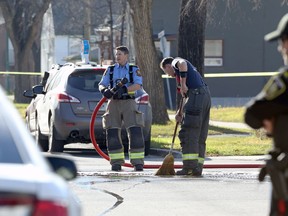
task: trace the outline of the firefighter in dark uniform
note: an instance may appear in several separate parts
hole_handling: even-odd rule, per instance
[[[174,77],[179,78],[180,82],[180,92],[182,96],[186,98],[186,102],[184,105],[183,116],[181,110],[178,109],[175,117],[177,122],[181,123],[181,128],[178,135],[182,149],[183,169],[176,172],[176,175],[186,175],[201,176],[205,157],[206,147],[206,141],[208,132],[211,102],[210,92],[208,87],[204,82],[200,74],[190,62],[184,59],[177,57],[178,58],[167,57],[162,60],[160,64],[161,69],[168,75]]]
[[[271,78],[266,84],[261,92],[247,104],[246,111],[244,117],[246,123],[254,129],[265,128],[267,135],[273,138],[273,149],[269,152],[270,158],[266,161],[266,165],[261,170],[259,174],[259,180],[263,181],[266,175],[269,175],[272,183],[272,190],[270,216],[288,216],[288,175],[287,177],[288,169],[288,65],[288,14],[286,14],[280,21],[276,30],[264,36],[266,41],[273,41],[278,40],[278,50],[282,55],[285,66],[279,69],[279,73]]]
[[[111,165],[113,171],[120,171],[122,166],[125,161],[123,143],[122,145],[121,134],[122,123],[123,123],[128,135],[129,143],[129,155],[131,163],[134,167],[134,171],[143,171],[144,159],[144,141],[142,129],[144,125],[143,113],[137,110],[134,93],[142,87],[142,78],[138,67],[129,65],[128,61],[129,51],[126,46],[120,46],[116,48],[116,64],[107,68],[99,84],[99,90],[108,100],[107,109],[103,117],[103,128],[106,129],[107,145]],[[127,78],[128,82],[120,87],[119,86],[123,78]],[[112,87],[116,87],[116,91],[112,91]]]

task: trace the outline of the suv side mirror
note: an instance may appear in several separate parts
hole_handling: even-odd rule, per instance
[[[52,168],[55,173],[61,176],[66,180],[71,180],[76,178],[77,176],[77,168],[75,162],[69,158],[66,157],[62,155],[56,155],[44,154],[46,159],[47,159]]]
[[[34,98],[38,95],[36,94],[43,94],[44,87],[42,86],[44,85],[35,85],[37,86],[33,86],[32,89],[26,90],[23,92],[23,96],[30,98]]]
[[[43,94],[44,87],[42,86],[44,85],[35,85],[37,86],[33,86],[32,90],[34,94]]]
[[[28,89],[30,90],[26,90],[23,92],[23,96],[26,97],[30,98],[34,98],[37,96],[33,93],[32,89]]]

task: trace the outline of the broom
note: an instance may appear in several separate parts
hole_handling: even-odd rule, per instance
[[[178,126],[179,123],[176,120],[176,123],[172,140],[171,146],[169,152],[165,157],[162,164],[158,170],[155,174],[156,175],[175,175],[174,164],[174,157],[172,153],[173,148]],[[181,110],[181,113],[182,115],[183,103],[184,98],[182,97],[180,101],[179,109]]]

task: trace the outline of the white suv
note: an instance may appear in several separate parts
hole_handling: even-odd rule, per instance
[[[70,180],[76,177],[77,173],[75,163],[71,160],[61,156],[47,155],[46,160],[43,156],[41,152],[25,126],[21,117],[15,108],[7,98],[0,85],[0,98],[1,102],[0,123],[0,135],[1,139],[0,144],[0,215],[22,216],[23,215],[46,215],[77,216],[81,215],[81,208],[77,197],[73,194],[64,178]]]

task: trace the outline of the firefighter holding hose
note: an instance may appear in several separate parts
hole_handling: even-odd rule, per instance
[[[129,142],[129,153],[130,161],[133,166],[135,171],[143,171],[144,159],[144,141],[142,129],[144,125],[143,112],[138,111],[134,95],[136,90],[142,89],[142,77],[138,67],[134,65],[130,65],[128,62],[129,51],[126,46],[116,47],[116,64],[108,67],[99,83],[99,91],[109,100],[107,106],[106,112],[103,116],[103,128],[106,129],[106,140],[112,171],[121,171],[121,166],[124,164],[125,160],[124,150],[121,137],[122,121],[127,131]]]
[[[266,175],[270,176],[273,188],[272,191],[270,216],[288,215],[288,175],[287,177],[288,169],[288,65],[288,14],[286,14],[281,19],[276,30],[264,36],[266,41],[274,41],[278,40],[278,50],[282,55],[285,66],[279,69],[279,73],[271,78],[266,84],[261,92],[247,104],[247,106],[244,118],[246,123],[254,129],[265,128],[267,135],[273,138],[273,149],[269,152],[270,156],[269,160],[266,161],[266,165],[261,169],[258,180],[263,181]]]

